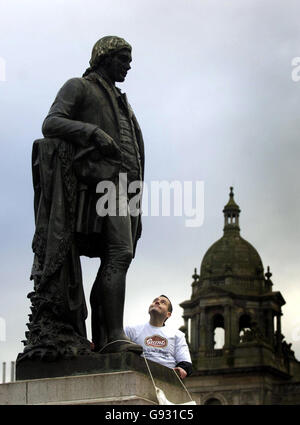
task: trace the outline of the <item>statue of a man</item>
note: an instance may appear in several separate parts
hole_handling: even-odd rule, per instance
[[[20,354],[18,360],[28,357],[53,360],[59,357],[70,357],[89,353],[91,348],[86,336],[85,321],[87,314],[81,276],[80,255],[100,258],[101,264],[91,294],[93,351],[109,352],[132,351],[141,352],[141,347],[130,342],[123,330],[123,316],[126,273],[134,255],[137,241],[141,234],[140,203],[137,214],[130,214],[129,205],[133,195],[127,192],[128,186],[132,181],[142,182],[144,171],[144,151],[142,133],[126,96],[115,86],[115,82],[123,82],[130,68],[132,47],[123,39],[115,36],[102,37],[94,46],[89,67],[81,78],[73,78],[67,81],[59,91],[43,124],[42,132],[45,138],[35,142],[33,148],[33,180],[35,192],[35,209],[36,229],[33,241],[34,261],[31,277],[34,281],[34,291],[28,295],[32,304],[24,353]],[[115,214],[99,214],[98,202],[102,195],[96,192],[98,182],[109,181],[115,185],[117,194]]]

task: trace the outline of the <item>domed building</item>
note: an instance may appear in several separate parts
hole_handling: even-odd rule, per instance
[[[234,199],[233,189],[231,186],[228,202],[223,209],[224,217],[224,235],[208,249],[202,260],[199,276],[196,269],[193,278],[191,299],[180,304],[184,311],[184,325],[182,329],[186,334],[189,344],[195,372],[187,381],[189,389],[200,404],[300,404],[300,362],[297,361],[291,348],[291,344],[287,344],[281,332],[281,309],[285,302],[280,292],[273,290],[270,267],[264,275],[263,263],[256,249],[247,241],[240,236],[239,216],[241,211]]]

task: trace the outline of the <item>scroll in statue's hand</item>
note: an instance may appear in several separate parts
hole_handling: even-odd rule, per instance
[[[100,129],[96,129],[94,133],[93,132],[92,140],[100,151],[103,156],[112,157],[116,159],[121,159],[121,151],[119,147],[112,137],[111,138],[108,134],[104,132],[99,128]]]

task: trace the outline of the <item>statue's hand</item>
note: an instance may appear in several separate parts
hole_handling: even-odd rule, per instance
[[[93,137],[92,141],[96,144],[96,146],[100,151],[103,156],[113,157],[113,158],[117,159],[121,159],[121,151],[119,147],[113,138],[112,138],[106,133],[105,133],[100,129],[96,129],[92,137]]]

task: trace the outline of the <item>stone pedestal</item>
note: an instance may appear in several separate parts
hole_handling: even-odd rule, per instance
[[[94,365],[88,373],[82,371],[86,369],[87,363],[82,362],[81,373],[75,371],[80,365],[77,361],[68,365],[64,363],[60,364],[44,364],[44,372],[40,369],[42,365],[33,361],[23,365],[22,374],[33,374],[35,365],[36,374],[49,374],[49,369],[53,375],[58,374],[57,370],[64,371],[63,367],[73,369],[73,374],[69,376],[46,377],[41,379],[34,379],[20,380],[20,368],[19,372],[19,381],[0,385],[0,405],[6,404],[13,405],[62,404],[84,405],[88,404],[121,405],[153,405],[158,404],[154,387],[147,368],[144,359],[131,353],[98,356],[103,359],[98,365]],[[148,361],[156,386],[163,390],[168,400],[173,403],[178,404],[190,401],[187,393],[172,370],[153,362]]]

